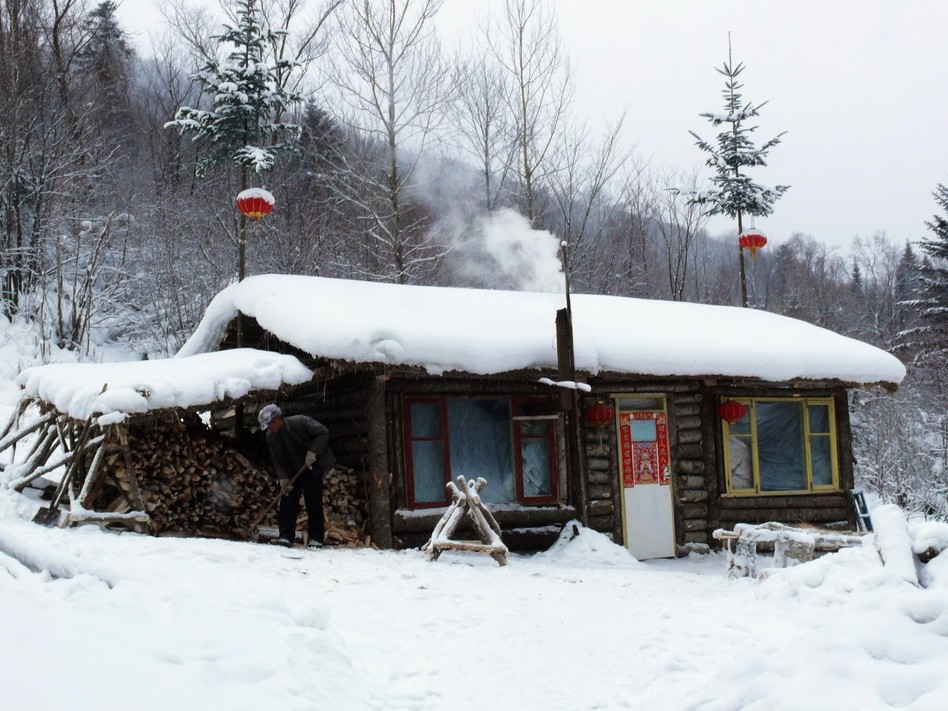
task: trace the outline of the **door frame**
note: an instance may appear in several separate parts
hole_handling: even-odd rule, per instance
[[[615,424],[617,449],[616,454],[618,484],[620,495],[620,510],[622,545],[631,551],[629,539],[630,528],[629,514],[626,503],[626,491],[623,478],[621,417],[622,413],[645,412],[660,412],[664,414],[668,441],[669,472],[668,495],[669,527],[667,532],[671,543],[670,558],[677,554],[677,540],[676,509],[674,497],[675,490],[671,424],[668,409],[670,398],[667,393],[650,392],[634,393],[618,393],[612,395],[615,413]],[[651,407],[623,407],[621,403],[628,400],[656,401],[656,405]]]

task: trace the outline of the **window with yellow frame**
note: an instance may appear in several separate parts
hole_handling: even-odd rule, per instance
[[[737,399],[746,409],[742,418],[732,424],[722,420],[728,494],[737,495],[762,495],[804,493],[839,490],[839,483],[834,402],[829,398],[757,398]]]

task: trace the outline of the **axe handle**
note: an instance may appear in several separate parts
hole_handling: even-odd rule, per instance
[[[273,508],[280,500],[285,495],[281,492],[275,496],[262,512],[258,516],[255,521],[251,524],[251,530],[255,530],[263,519],[271,512]],[[289,486],[292,487],[298,479],[309,467],[305,464],[293,475],[289,481]]]

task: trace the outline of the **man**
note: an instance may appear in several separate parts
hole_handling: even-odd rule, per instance
[[[273,542],[280,545],[291,546],[295,539],[297,517],[300,511],[300,496],[304,500],[308,517],[308,547],[323,547],[325,527],[322,503],[323,474],[335,465],[335,457],[328,446],[329,432],[325,426],[311,417],[300,415],[284,417],[280,408],[274,404],[268,404],[259,410],[258,419],[261,430],[266,430],[266,440],[283,495],[278,508],[279,538]],[[296,473],[301,472],[294,482],[290,483]]]

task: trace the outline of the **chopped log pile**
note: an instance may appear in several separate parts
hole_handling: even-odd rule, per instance
[[[240,453],[225,446],[222,439],[200,428],[176,422],[166,422],[128,431],[127,440],[131,459],[115,455],[108,458],[104,466],[105,473],[120,482],[127,480],[129,466],[137,478],[145,511],[150,515],[149,532],[155,534],[171,531],[222,535],[248,525],[276,489],[271,478]],[[92,508],[99,511],[119,511],[128,505],[122,493],[113,487],[103,486],[91,499]]]
[[[199,424],[186,425],[178,421],[166,421],[128,429],[129,460],[115,452],[103,464],[105,481],[90,498],[91,507],[97,511],[118,512],[129,509],[128,498],[112,482],[128,482],[127,470],[131,467],[137,479],[145,511],[149,514],[148,532],[154,534],[173,533],[234,538],[247,537],[251,525],[278,494],[277,484],[266,463],[235,449],[231,441]],[[325,474],[324,499],[328,543],[353,546],[366,545],[364,502],[358,495],[358,479],[354,471],[340,468]],[[263,521],[262,526],[276,527],[275,509]]]

